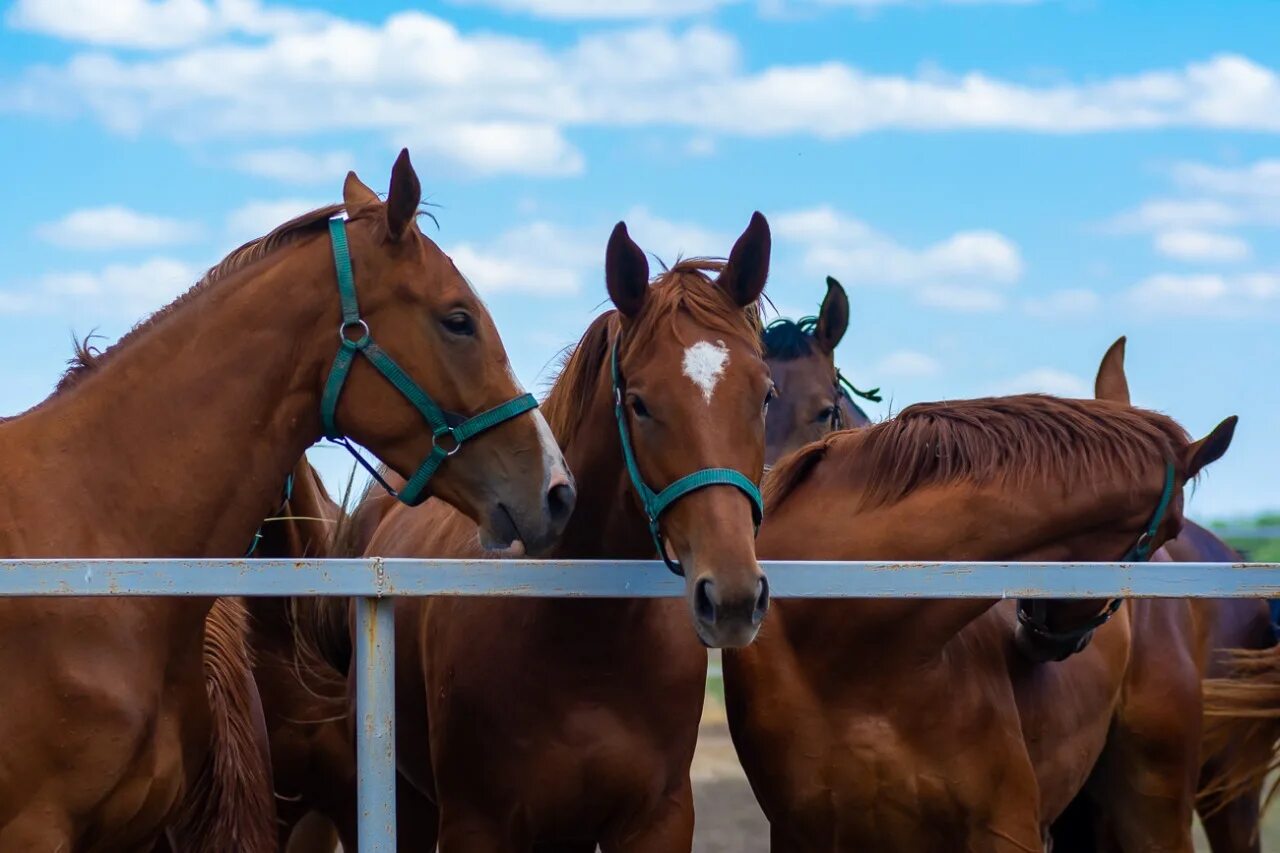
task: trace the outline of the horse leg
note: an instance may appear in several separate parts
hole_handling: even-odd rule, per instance
[[[534,853],[596,853],[597,849],[597,844],[593,841],[588,842],[563,842],[548,844],[539,844],[534,847]]]
[[[1105,749],[1090,781],[1093,797],[1106,813],[1104,837],[1112,836],[1116,849],[1124,853],[1193,853],[1192,817],[1198,756],[1194,750],[1173,749],[1171,743],[1135,742],[1114,737]]]
[[[440,813],[435,803],[423,794],[402,775],[397,774],[397,853],[431,853],[435,850],[440,826]]]
[[[600,846],[603,853],[688,853],[692,850],[694,823],[693,799],[691,785],[686,781],[684,788],[665,800],[654,810],[634,817],[628,822],[608,831]]]
[[[1209,816],[1202,816],[1202,824],[1212,853],[1260,853],[1261,849],[1259,829],[1261,790],[1257,789],[1244,796],[1238,797],[1216,810]]]

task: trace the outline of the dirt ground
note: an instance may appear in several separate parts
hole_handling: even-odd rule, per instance
[[[698,853],[768,853],[768,827],[736,758],[722,714],[709,707],[701,732],[692,772],[694,787],[696,821],[694,850]]]

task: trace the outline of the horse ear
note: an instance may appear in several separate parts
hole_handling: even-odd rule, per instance
[[[718,281],[721,286],[725,287],[738,305],[744,308],[755,303],[761,296],[768,276],[771,250],[771,233],[765,217],[757,211],[753,215],[746,229],[733,246],[724,269]]]
[[[386,213],[389,236],[394,240],[399,240],[416,218],[421,201],[421,184],[411,163],[407,149],[402,149],[392,169],[390,186],[387,199]]]
[[[649,266],[645,254],[630,237],[625,222],[619,222],[613,230],[607,244],[605,270],[606,284],[611,300],[624,316],[631,318],[639,313],[647,297],[649,284]]]
[[[826,280],[828,289],[821,306],[814,338],[819,346],[825,353],[833,353],[847,330],[850,314],[848,298],[844,289],[835,278],[828,276]]]
[[[1131,401],[1124,365],[1126,342],[1126,337],[1122,336],[1111,345],[1103,358],[1095,378],[1095,399],[1107,400],[1128,405]]]
[[[1221,458],[1227,451],[1231,443],[1238,420],[1238,416],[1232,415],[1219,424],[1205,437],[1190,445],[1185,452],[1185,468],[1188,479],[1197,476],[1205,467]]]
[[[345,208],[350,213],[373,204],[381,204],[380,200],[374,192],[360,180],[354,171],[349,171],[344,183],[343,194]]]

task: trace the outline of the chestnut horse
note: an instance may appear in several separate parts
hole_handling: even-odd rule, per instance
[[[262,520],[278,504],[284,480],[306,448],[325,432],[358,441],[392,467],[491,527],[500,514],[547,542],[561,533],[567,473],[545,423],[536,413],[510,418],[441,466],[436,449],[454,450],[422,426],[443,408],[470,414],[490,409],[518,396],[501,343],[483,306],[445,255],[416,228],[420,184],[402,151],[385,205],[352,174],[346,180],[344,205],[314,211],[235,251],[184,297],[142,324],[38,407],[0,424],[4,477],[0,485],[0,553],[8,557],[211,556],[242,553]],[[205,688],[206,598],[85,598],[0,600],[0,651],[7,669],[0,695],[0,741],[7,745],[0,773],[0,850],[146,850],[169,828],[178,850],[253,851],[276,848],[268,769],[255,735],[255,693],[243,655],[215,662],[233,671]],[[379,373],[394,358],[401,370],[394,384]],[[436,459],[437,477],[422,476],[422,459]],[[333,220],[344,206],[350,221]]]
[[[1230,671],[1220,650],[1234,648],[1265,649],[1275,644],[1266,603],[1257,599],[1165,599],[1145,602],[1144,613],[1151,618],[1135,626],[1134,664],[1130,666],[1108,751],[1139,748],[1166,749],[1171,741],[1200,737],[1202,708],[1196,686],[1202,677],[1221,678]],[[1252,738],[1249,725],[1217,725],[1205,719],[1197,807],[1213,853],[1255,853],[1260,850],[1259,829],[1260,784],[1224,797],[1215,785],[1238,767],[1267,761],[1268,748]],[[1112,803],[1106,779],[1111,764],[1106,753],[1081,797],[1053,826],[1055,853],[1114,848]],[[1155,553],[1153,560],[1180,562],[1240,562],[1242,557],[1207,529],[1186,520],[1180,533]],[[1129,405],[1130,395],[1124,364],[1126,340],[1122,336],[1105,354],[1095,379],[1095,397]],[[1046,602],[1051,619],[1068,602]]]
[[[768,272],[770,238],[767,223],[757,212],[725,262],[685,259],[650,282],[647,260],[620,222],[609,241],[605,265],[607,289],[616,309],[595,319],[565,364],[543,407],[578,479],[583,498],[552,555],[564,558],[654,558],[661,550],[686,576],[687,600],[510,599],[434,598],[397,602],[397,709],[400,770],[438,806],[441,851],[604,851],[669,853],[692,848],[693,813],[689,773],[703,704],[708,646],[738,646],[752,641],[768,606],[767,586],[754,554],[755,486],[764,465],[764,413],[772,388],[760,351],[758,305]],[[437,503],[416,511],[391,507],[369,546],[369,553],[390,556],[479,556],[474,524]],[[665,511],[646,512],[697,471],[715,486],[688,491]],[[637,500],[636,480],[658,492]]]
[[[311,613],[308,599],[258,597],[247,599],[254,678],[261,698],[270,748],[273,779],[279,817],[281,849],[332,853],[340,837],[345,849],[356,850],[355,761],[347,699],[346,672],[331,668],[327,661],[302,657],[294,640],[295,622]],[[304,456],[289,477],[280,510],[263,522],[251,556],[267,558],[321,558],[330,556],[330,545],[342,513],[330,496],[314,469]],[[334,638],[342,645],[349,640],[345,620],[334,626]],[[324,818],[304,822],[310,813]]]
[[[780,601],[754,646],[724,655],[725,691],[731,732],[754,790],[770,821],[773,850],[1026,851],[1044,849],[1048,825],[1079,790],[1104,747],[1131,646],[1131,614],[1142,602],[1129,602],[1082,653],[1050,668],[1027,665],[1013,647],[1014,603],[989,600],[843,600]],[[781,461],[765,484],[769,520],[761,531],[758,554],[775,559],[1113,560],[1151,530],[1157,546],[1181,527],[1181,485],[1227,450],[1233,420],[1193,444],[1169,418],[1110,402],[1021,397],[913,405],[894,419],[862,430],[839,432]],[[1149,849],[1133,841],[1133,832],[1190,853],[1190,792],[1180,801],[1163,797],[1179,776],[1194,778],[1198,757],[1193,749],[1131,770],[1131,787],[1114,790],[1126,850]]]
[[[872,422],[850,396],[850,392],[872,401],[879,402],[878,389],[860,391],[844,378],[834,363],[834,351],[846,332],[850,315],[848,298],[843,288],[834,278],[827,277],[827,291],[817,317],[805,317],[796,322],[786,318],[773,321],[764,331],[762,339],[764,354],[776,388],[777,398],[770,407],[766,419],[766,465],[772,465],[780,458],[809,442],[820,439],[832,430],[867,426]]]

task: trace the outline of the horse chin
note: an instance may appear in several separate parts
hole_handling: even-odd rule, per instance
[[[517,558],[526,556],[526,548],[513,518],[503,505],[498,502],[489,512],[478,530],[478,540],[481,547],[490,556],[501,558]]]

